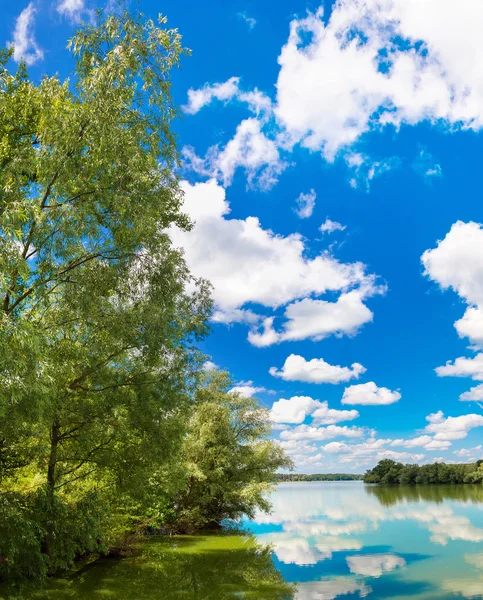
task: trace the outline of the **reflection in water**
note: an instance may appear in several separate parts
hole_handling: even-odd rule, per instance
[[[361,597],[370,600],[454,600],[458,598],[483,599],[483,486],[466,485],[450,486],[368,486],[360,482],[298,482],[280,484],[274,494],[272,515],[261,514],[247,525],[254,535],[232,535],[177,537],[170,539],[153,539],[145,544],[139,556],[121,561],[104,560],[69,579],[53,581],[48,590],[31,592],[13,597],[25,600],[92,600],[106,598],[114,600],[249,600],[356,600]]]
[[[259,544],[251,536],[217,536],[176,537],[169,540],[154,539],[144,544],[142,554],[133,559],[113,560],[107,559],[92,565],[73,578],[53,582],[47,590],[35,593],[30,591],[21,596],[12,596],[26,600],[40,599],[61,600],[68,599],[89,600],[105,598],[120,600],[173,600],[185,599],[232,600],[243,598],[266,600],[288,600],[293,598],[294,586],[286,583],[274,566],[270,551]]]
[[[390,506],[407,501],[412,502],[423,501],[435,503],[442,503],[447,500],[455,500],[459,502],[470,502],[476,504],[483,503],[483,485],[469,485],[416,485],[412,486],[396,485],[366,485],[365,488],[368,494],[376,496],[380,503],[384,506]]]
[[[448,600],[462,597],[483,599],[483,486],[470,485],[450,486],[368,486],[360,482],[314,483],[297,482],[279,485],[273,497],[274,510],[270,516],[259,514],[251,526],[259,540],[272,546],[277,567],[288,581],[297,583],[296,600],[350,600],[355,598]]]
[[[374,577],[379,577],[385,572],[393,571],[395,568],[405,566],[406,562],[405,559],[394,554],[377,554],[371,555],[367,554],[365,555],[348,557],[347,561],[349,568],[352,573]]]

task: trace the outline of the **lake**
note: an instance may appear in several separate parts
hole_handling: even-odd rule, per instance
[[[483,486],[371,486],[358,482],[280,483],[272,497],[274,510],[270,516],[262,514],[244,524],[251,534],[242,536],[237,534],[176,537],[169,539],[154,538],[144,543],[142,553],[125,560],[104,559],[78,572],[75,576],[50,582],[46,590],[32,589],[8,597],[33,600],[98,599],[128,600],[225,599],[295,600],[418,599],[483,598]]]

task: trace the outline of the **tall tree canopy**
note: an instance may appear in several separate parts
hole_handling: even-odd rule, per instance
[[[62,82],[56,77],[46,77],[37,85],[28,79],[24,65],[15,72],[9,71],[9,51],[0,57],[0,463],[2,533],[15,526],[14,519],[23,519],[25,537],[38,542],[48,569],[68,565],[77,554],[99,547],[103,522],[94,507],[136,490],[153,464],[169,454],[179,430],[200,359],[193,343],[205,334],[210,305],[207,283],[192,280],[180,252],[172,247],[166,230],[172,224],[189,229],[190,223],[180,211],[182,197],[174,171],[178,157],[170,124],[176,113],[170,94],[170,73],[183,52],[179,34],[159,23],[127,15],[108,17],[78,31],[70,45],[76,61],[75,82]],[[35,561],[30,547],[27,557],[24,543],[13,549],[5,539],[0,544],[2,571],[29,569]]]

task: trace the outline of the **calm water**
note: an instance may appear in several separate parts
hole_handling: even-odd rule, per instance
[[[275,565],[287,582],[297,582],[296,600],[365,599],[418,599],[483,598],[483,486],[423,486],[409,487],[367,486],[360,482],[280,483],[273,498],[274,510],[272,515],[260,515],[251,526],[259,541],[272,545]]]
[[[360,482],[281,483],[273,496],[274,512],[270,515],[260,515],[253,521],[245,524],[254,535],[199,536],[147,541],[140,556],[119,561],[103,560],[72,577],[53,581],[45,590],[30,589],[10,596],[0,593],[0,597],[43,600],[88,599],[141,600],[208,599],[306,600],[407,599],[428,599],[483,598],[483,486],[448,486],[400,487],[366,486]]]

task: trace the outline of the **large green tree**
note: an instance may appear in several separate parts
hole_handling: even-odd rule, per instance
[[[23,534],[34,544],[38,540],[46,568],[67,566],[77,554],[102,547],[105,521],[100,505],[130,496],[141,502],[142,484],[150,470],[172,452],[183,425],[183,410],[190,402],[200,360],[194,344],[205,332],[210,305],[207,283],[192,280],[181,253],[170,245],[168,227],[190,228],[189,220],[179,211],[182,199],[175,172],[177,153],[170,125],[176,111],[170,96],[170,73],[183,52],[179,34],[159,23],[128,15],[99,18],[97,24],[80,29],[70,44],[76,63],[75,80],[62,82],[56,77],[45,77],[37,85],[29,80],[23,64],[15,73],[9,69],[10,51],[0,56],[0,486],[0,530],[9,532],[14,518],[23,520]],[[0,569],[4,574],[34,565],[32,551],[25,557],[25,544],[11,539],[0,547]]]
[[[292,468],[292,463],[278,443],[270,439],[271,423],[268,412],[255,398],[249,398],[229,390],[232,385],[227,373],[212,370],[207,373],[205,382],[199,386],[179,458],[176,463],[177,471],[178,490],[173,496],[173,528],[179,531],[190,531],[202,528],[216,528],[225,520],[237,520],[246,515],[253,517],[257,509],[269,511],[268,493],[272,488],[277,470]]]

